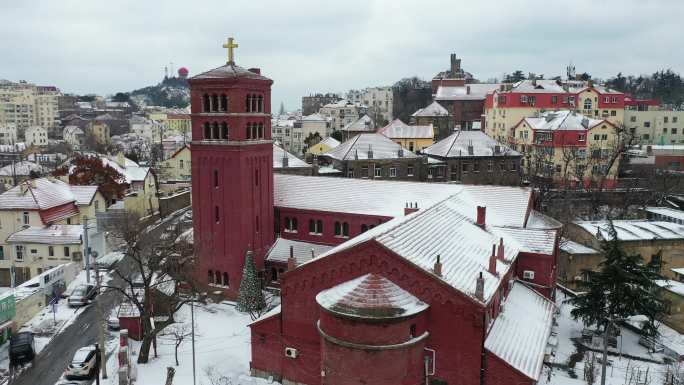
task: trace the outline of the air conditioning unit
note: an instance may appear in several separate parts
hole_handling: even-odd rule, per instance
[[[526,270],[523,273],[523,278],[529,280],[533,280],[535,275],[534,271]]]
[[[296,348],[286,347],[285,350],[285,356],[289,358],[297,358],[298,354],[298,350]]]

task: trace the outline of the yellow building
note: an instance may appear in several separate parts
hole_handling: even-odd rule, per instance
[[[432,124],[428,125],[408,125],[399,119],[395,119],[386,126],[380,129],[378,132],[410,151],[419,151],[431,146],[434,142],[434,132]]]
[[[165,126],[168,131],[173,131],[180,134],[186,134],[191,132],[191,122],[189,114],[170,114],[170,113],[166,115],[166,119],[164,123]]]
[[[312,155],[317,156],[322,154],[340,145],[340,142],[335,139],[331,137],[329,137],[310,147],[307,151],[307,155]]]
[[[111,144],[111,139],[110,130],[109,126],[105,122],[97,121],[92,121],[89,125],[87,131],[88,134],[92,135],[96,143],[103,145]]]
[[[186,145],[177,151],[168,159],[163,162],[162,169],[162,175],[159,176],[164,182],[175,181],[189,181],[191,178],[191,152],[190,147]]]

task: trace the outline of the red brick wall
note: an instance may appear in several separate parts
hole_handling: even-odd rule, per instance
[[[536,382],[524,375],[509,365],[491,352],[487,351],[486,354],[486,369],[485,376],[487,385],[532,385]]]

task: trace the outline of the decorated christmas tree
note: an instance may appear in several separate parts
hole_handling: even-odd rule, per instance
[[[261,285],[257,273],[251,250],[246,255],[239,291],[237,306],[238,311],[249,313],[251,314],[253,319],[255,314],[259,314],[266,307],[266,303],[264,295],[261,289]]]

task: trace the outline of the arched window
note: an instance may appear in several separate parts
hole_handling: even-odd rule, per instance
[[[221,94],[220,99],[220,111],[224,111],[223,112],[227,111],[228,107],[228,99],[226,95],[225,94]]]
[[[251,106],[252,95],[250,94],[248,94],[246,98],[246,106],[245,108],[246,112],[250,112]]]
[[[346,222],[344,222],[342,226],[342,236],[345,237],[349,237],[349,224]]]
[[[217,112],[219,109],[219,100],[218,95],[214,94],[212,96],[212,112]]]
[[[214,283],[218,284],[219,286],[221,283],[221,275],[219,271],[216,271],[215,274],[215,279]]]
[[[276,282],[278,279],[278,272],[277,268],[273,267],[271,271],[271,281]]]
[[[259,95],[261,96],[258,96],[257,111],[259,112],[263,112],[263,96]]]
[[[226,122],[223,122],[221,125],[221,139],[227,140],[229,136],[228,131],[228,126]]]
[[[205,112],[210,112],[210,98],[208,94],[204,94],[202,100],[202,111]]]
[[[204,139],[211,139],[211,130],[210,123],[206,122],[204,124]]]
[[[258,129],[257,138],[262,139],[264,138],[264,125],[263,123],[259,123],[258,125]]]
[[[586,98],[584,101],[584,109],[587,110],[591,110],[592,108],[592,100],[590,98]]]
[[[322,220],[317,220],[317,232],[318,234],[322,234],[323,232],[323,224]]]
[[[297,218],[292,218],[291,220],[291,224],[292,230],[296,232],[298,228],[298,223]]]
[[[208,270],[208,283],[214,283],[214,275],[212,270]]]
[[[212,139],[219,139],[219,127],[217,122],[213,122],[212,127]]]
[[[245,134],[246,139],[252,139],[251,135],[252,125],[251,123],[247,123],[246,128],[246,136]]]
[[[251,112],[255,112],[258,111],[258,99],[256,95],[252,95],[251,97],[250,110]]]
[[[334,224],[334,232],[335,236],[341,236],[342,234],[342,227],[340,223],[336,221]]]
[[[315,220],[311,219],[309,221],[309,233],[316,233],[316,225]]]
[[[225,286],[229,286],[229,277],[227,272],[223,272],[223,285]]]

